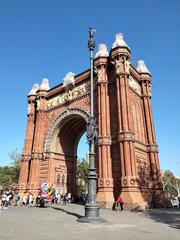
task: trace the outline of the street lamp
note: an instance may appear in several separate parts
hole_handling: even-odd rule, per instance
[[[89,145],[89,160],[88,177],[87,175],[88,183],[88,199],[85,205],[85,216],[78,219],[79,222],[92,223],[97,223],[104,222],[104,220],[100,218],[99,213],[99,205],[96,201],[97,179],[97,177],[95,165],[95,150],[94,152],[95,144],[95,139],[96,141],[98,135],[97,130],[97,126],[95,122],[94,113],[94,108],[93,83],[93,52],[95,47],[94,34],[96,30],[91,28],[89,28],[89,37],[88,46],[90,53],[90,116],[87,123],[87,138]]]

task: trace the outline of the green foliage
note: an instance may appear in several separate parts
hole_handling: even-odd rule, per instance
[[[14,189],[16,185],[18,182],[19,177],[20,163],[20,154],[16,151],[18,150],[13,150],[9,155],[12,161],[10,166],[0,167],[0,186],[3,190]]]
[[[180,196],[180,178],[174,176],[174,175],[170,170],[166,170],[164,173],[162,178],[163,182],[163,186],[165,193],[171,197],[174,196]]]
[[[79,159],[78,158],[77,165],[76,177],[77,181],[77,191],[78,195],[80,195],[87,192],[87,183],[88,185],[87,177],[89,164],[87,160],[83,158]]]

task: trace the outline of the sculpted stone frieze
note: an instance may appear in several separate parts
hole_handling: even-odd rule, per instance
[[[118,56],[120,57],[112,59],[111,63],[115,66],[115,72],[116,74],[120,74],[123,68],[123,60],[124,62],[123,57]]]
[[[115,72],[116,74],[120,74],[124,73],[129,75],[130,71],[129,73],[130,65],[130,60],[125,58],[126,57],[120,56],[117,57],[111,60],[111,62],[115,67]]]
[[[75,99],[88,93],[89,91],[89,84],[87,83],[85,83],[77,87],[74,87],[73,89],[66,92],[47,101],[49,102],[47,102],[48,108],[56,107],[55,106],[61,105],[68,101],[71,101]]]
[[[37,110],[40,110],[40,100],[38,98],[37,103]]]
[[[141,95],[141,87],[139,83],[131,76],[130,75],[128,82],[129,80],[129,85],[134,91],[140,95]]]
[[[106,81],[107,79],[106,67],[108,67],[104,64],[100,65],[102,66],[96,67],[94,69],[95,74],[96,72],[97,81],[100,82]]]
[[[125,60],[125,72],[129,74],[130,72],[129,73],[130,65],[130,61],[129,60]]]

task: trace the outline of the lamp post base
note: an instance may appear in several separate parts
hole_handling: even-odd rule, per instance
[[[97,203],[93,204],[88,203],[88,204],[85,205],[85,215],[84,217],[80,217],[77,221],[79,222],[90,223],[102,223],[107,221],[99,217],[99,205]]]

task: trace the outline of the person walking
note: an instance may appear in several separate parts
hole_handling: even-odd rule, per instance
[[[2,196],[2,205],[3,209],[7,209],[6,202],[6,196],[7,198],[5,191]]]
[[[27,199],[27,195],[26,197],[25,193],[22,199],[22,206],[25,207],[26,207]]]
[[[123,207],[124,203],[123,199],[120,195],[117,200],[117,206],[119,210],[120,212],[120,210],[123,211]]]
[[[30,192],[29,199],[29,207],[32,207],[33,205],[34,199],[32,194]]]
[[[18,206],[18,202],[20,199],[20,197],[18,193],[16,193],[14,197],[15,202],[15,206]]]

